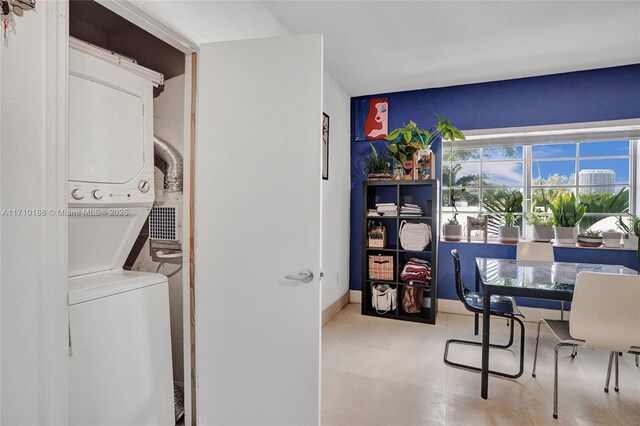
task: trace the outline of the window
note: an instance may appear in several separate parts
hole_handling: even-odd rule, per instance
[[[508,144],[498,136],[487,135],[475,140],[445,144],[443,151],[442,178],[443,187],[442,206],[442,220],[453,217],[452,195],[459,214],[458,221],[465,226],[467,216],[487,215],[489,219],[489,235],[495,235],[505,212],[511,212],[515,218],[515,225],[521,227],[521,235],[527,237],[526,214],[533,211],[550,213],[547,205],[560,193],[567,191],[574,193],[580,202],[586,205],[586,213],[580,225],[581,229],[590,228],[601,231],[616,228],[616,217],[635,213],[634,198],[636,153],[636,139],[628,137],[622,138],[598,138],[591,134],[589,138],[580,139],[581,133],[577,131],[573,135],[568,131],[555,139],[549,136],[537,138],[527,134],[521,137],[510,135]]]

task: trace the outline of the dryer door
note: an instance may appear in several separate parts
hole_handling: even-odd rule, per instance
[[[125,183],[136,177],[142,171],[144,164],[144,103],[142,98],[117,87],[81,76],[71,74],[69,81],[69,180],[74,181],[102,183]]]

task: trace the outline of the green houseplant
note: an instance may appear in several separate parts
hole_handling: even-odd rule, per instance
[[[526,221],[531,226],[532,232],[532,237],[533,241],[542,242],[549,242],[554,238],[553,227],[554,219],[551,215],[541,212],[535,212],[535,211],[526,215]]]
[[[424,149],[430,149],[431,145],[440,137],[446,140],[450,140],[465,139],[464,134],[456,127],[451,122],[451,118],[446,118],[436,114],[437,122],[435,126],[430,130],[423,129],[419,128],[415,122],[411,121],[406,125],[390,132],[385,140],[392,141],[387,147],[390,152],[387,157],[392,158],[405,176],[409,175],[413,168],[413,156],[416,151]]]
[[[483,209],[490,213],[488,216],[489,227],[493,232],[497,231],[500,242],[512,244],[518,242],[520,233],[520,227],[521,219],[517,214],[522,213],[522,206],[523,196],[521,192],[516,190],[512,191],[499,190],[488,194],[483,200]]]
[[[367,156],[363,158],[364,163],[364,167],[363,171],[369,180],[379,180],[388,179],[392,176],[389,173],[390,165],[378,152],[373,144],[370,143],[371,150]]]
[[[624,247],[626,248],[639,249],[640,225],[640,218],[635,215],[628,215],[628,223],[624,220],[622,216],[619,216],[616,221],[616,224],[619,230],[628,237],[624,241]],[[640,261],[640,251],[638,254]]]
[[[462,225],[458,223],[457,216],[458,213],[454,213],[453,217],[447,220],[443,227],[443,238],[447,241],[460,241],[462,238]]]
[[[593,230],[590,228],[586,230],[579,233],[577,237],[577,242],[579,246],[584,247],[598,247],[602,245],[603,239],[601,232]]]
[[[549,205],[554,219],[554,230],[556,242],[560,244],[574,244],[576,228],[584,216],[586,207],[577,201],[575,195],[571,192],[564,192],[559,194],[553,199]]]
[[[603,240],[603,245],[606,247],[617,248],[621,246],[621,242],[622,234],[619,230],[613,229],[609,229],[602,232]]]

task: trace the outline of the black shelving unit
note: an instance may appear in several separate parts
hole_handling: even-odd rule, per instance
[[[438,210],[440,189],[438,179],[408,181],[402,180],[374,181],[363,181],[363,212],[362,301],[362,315],[366,315],[401,320],[435,324],[437,313],[437,257],[439,234]],[[401,298],[403,286],[409,285],[400,280],[400,274],[405,264],[412,257],[429,260],[431,264],[431,283],[429,287],[423,285],[423,306],[420,313],[407,313],[403,311]],[[428,223],[431,228],[431,243],[422,251],[404,250],[400,244],[399,235],[400,223],[405,220],[410,223]],[[397,309],[381,315],[373,308],[371,287],[373,283],[387,283],[397,292]],[[394,281],[369,280],[369,256],[379,254],[394,257]],[[369,209],[375,209],[376,203],[395,203],[398,207],[398,214],[402,205],[408,203],[420,205],[423,210],[423,216],[371,216],[367,214]],[[370,219],[385,226],[387,234],[387,243],[385,248],[368,247],[367,223]]]

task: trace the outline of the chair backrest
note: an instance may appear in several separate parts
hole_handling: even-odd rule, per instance
[[[461,267],[459,254],[456,248],[450,251],[453,258],[456,286],[456,292],[459,299],[465,306],[468,310],[470,307],[465,299],[465,295],[468,291],[465,286],[461,273]]]
[[[625,275],[588,272],[580,272],[577,276],[571,310],[570,323],[570,333],[573,338],[584,340],[587,347],[611,351],[628,352],[632,346],[640,346],[640,275]]]
[[[519,261],[537,261],[554,262],[554,256],[553,247],[550,243],[536,242],[518,242],[516,258]]]

